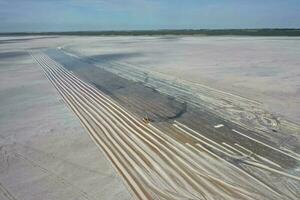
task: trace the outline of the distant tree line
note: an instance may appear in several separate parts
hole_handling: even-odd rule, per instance
[[[197,29],[171,30],[163,29],[165,30],[143,30],[121,31],[81,31],[59,32],[20,32],[0,33],[0,36],[31,36],[38,35],[36,36],[49,35],[62,35],[83,36],[148,36],[171,35],[193,35],[216,36],[227,36],[231,35],[236,36],[300,36],[300,29],[217,29]]]

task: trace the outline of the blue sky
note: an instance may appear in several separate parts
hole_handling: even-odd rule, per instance
[[[50,31],[115,30],[162,29],[186,29],[190,28],[195,29],[208,28],[212,29],[229,28],[300,28],[300,0],[0,0],[0,32],[29,31]]]

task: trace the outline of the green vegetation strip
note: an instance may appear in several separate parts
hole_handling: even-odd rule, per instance
[[[116,35],[116,36],[120,35],[129,36],[141,36],[146,35],[144,36],[159,35],[193,35],[216,36],[228,35],[245,36],[300,36],[300,29],[221,29],[217,30],[209,29],[201,29],[197,30],[191,29],[185,29],[183,30],[143,30],[121,31],[83,31],[61,32],[20,32],[0,33],[0,36],[11,36],[44,35],[63,35],[86,36],[112,36]]]

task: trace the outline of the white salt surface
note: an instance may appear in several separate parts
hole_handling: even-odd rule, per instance
[[[0,200],[18,199],[27,200],[67,200],[82,199],[86,200],[107,199],[123,200],[132,198],[124,184],[102,152],[97,147],[80,124],[79,121],[66,105],[55,89],[45,77],[40,67],[26,51],[27,46],[34,47],[34,42],[25,41],[0,44]],[[47,45],[45,40],[41,45]]]

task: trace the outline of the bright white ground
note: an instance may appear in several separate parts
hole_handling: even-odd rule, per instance
[[[13,43],[0,45],[0,169],[0,199],[36,200],[94,200],[98,199],[105,200],[126,200],[132,198],[121,179],[116,173],[102,152],[98,149],[73,113],[67,107],[55,89],[45,77],[39,65],[37,65],[27,53],[21,50],[26,46]],[[16,49],[19,53],[14,52]]]

